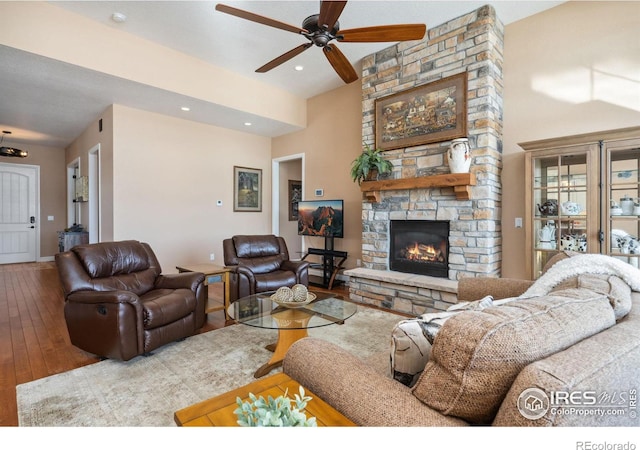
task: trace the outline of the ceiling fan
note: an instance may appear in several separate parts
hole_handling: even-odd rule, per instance
[[[406,24],[377,26],[340,30],[338,19],[348,1],[335,1],[321,0],[320,5],[320,12],[306,18],[300,27],[293,26],[282,22],[222,4],[216,4],[216,10],[238,17],[265,25],[306,36],[309,41],[279,56],[256,70],[259,73],[264,73],[286,62],[314,45],[321,47],[330,64],[345,83],[351,83],[359,78],[354,68],[344,55],[332,41],[345,42],[396,42],[422,39],[426,31],[426,24]]]

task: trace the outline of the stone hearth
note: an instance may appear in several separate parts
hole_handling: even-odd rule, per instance
[[[362,268],[356,268],[345,271],[345,275],[350,276],[350,296],[351,300],[384,308],[417,315],[426,312],[445,310],[457,302],[457,281],[450,280],[437,277],[404,273],[393,271],[384,271]]]

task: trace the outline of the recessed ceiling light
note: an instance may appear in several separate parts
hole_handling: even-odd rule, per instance
[[[253,124],[250,122],[245,122],[244,125],[246,126],[250,126]]]
[[[117,23],[122,23],[126,21],[127,20],[127,16],[125,14],[117,12],[114,12],[111,17],[112,20]]]
[[[184,106],[180,108],[182,109],[180,110],[185,111],[190,111],[190,108],[185,106]]]
[[[293,68],[297,71],[301,71],[305,68],[304,67],[300,65],[297,65]]]

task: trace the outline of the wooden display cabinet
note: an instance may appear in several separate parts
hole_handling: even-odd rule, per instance
[[[533,279],[538,278],[546,262],[559,251],[571,250],[580,252],[610,254],[626,261],[637,267],[640,256],[640,245],[636,248],[620,248],[616,237],[622,235],[634,245],[640,235],[640,207],[637,214],[611,215],[612,200],[619,204],[621,198],[634,198],[637,202],[640,195],[640,127],[518,144],[525,150],[526,209],[525,214],[526,258],[527,270]]]

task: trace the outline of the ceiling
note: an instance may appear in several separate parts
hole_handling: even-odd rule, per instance
[[[344,85],[331,67],[319,48],[314,47],[266,73],[254,73],[258,67],[307,41],[303,36],[238,18],[215,10],[216,1],[55,1],[52,5],[176,50],[247,77],[281,88],[303,98],[309,98]],[[66,147],[110,105],[114,103],[169,115],[179,115],[174,106],[183,100],[181,95],[18,50],[0,43],[0,129],[12,131],[11,142],[59,147]],[[485,4],[492,4],[499,18],[506,25],[562,3],[557,1],[376,1],[350,0],[339,19],[341,29],[404,23],[425,23],[428,29],[474,10]],[[320,3],[316,0],[301,1],[229,1],[225,4],[300,27],[307,16],[318,13]],[[203,101],[189,115],[190,120],[239,129],[239,112]],[[338,46],[359,73],[361,59],[394,43],[339,43]],[[244,131],[272,137],[292,131],[273,121],[258,122],[259,126]],[[126,20],[120,24],[112,20],[112,14],[117,12],[126,15]],[[303,65],[304,71],[293,70],[295,65]]]

